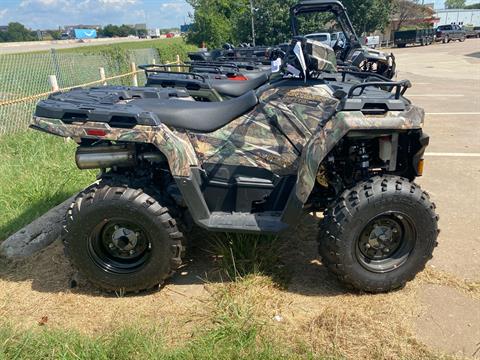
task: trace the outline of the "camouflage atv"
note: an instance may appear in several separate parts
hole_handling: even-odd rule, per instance
[[[92,283],[106,290],[140,291],[160,284],[180,266],[184,236],[180,230],[192,222],[208,231],[276,234],[297,226],[304,213],[324,212],[318,237],[321,260],[345,285],[368,292],[385,292],[401,287],[423,269],[437,243],[437,214],[428,194],[412,181],[423,173],[423,155],[430,139],[422,130],[424,112],[403,96],[411,84],[407,81],[395,82],[382,80],[370,81],[352,76],[338,76],[333,50],[316,41],[294,39],[290,55],[285,58],[283,78],[231,100],[212,102],[197,102],[183,89],[109,87],[78,89],[53,95],[38,104],[31,128],[73,139],[79,144],[75,160],[80,169],[101,169],[98,182],[81,193],[67,212],[64,238],[66,248],[72,262]]]

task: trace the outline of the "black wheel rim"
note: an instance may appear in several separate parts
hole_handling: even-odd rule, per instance
[[[360,233],[357,239],[356,256],[361,265],[366,269],[372,272],[379,273],[384,273],[392,271],[404,265],[414,248],[416,241],[416,231],[413,222],[410,217],[405,214],[398,212],[389,212],[380,215],[370,220]]]
[[[89,237],[88,246],[89,255],[96,265],[109,273],[124,274],[132,273],[137,271],[145,265],[150,256],[151,248],[152,244],[145,230],[137,224],[125,219],[108,219],[97,225]]]

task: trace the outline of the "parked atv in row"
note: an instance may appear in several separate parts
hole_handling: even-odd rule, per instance
[[[345,9],[340,1],[325,0],[321,5],[317,0],[311,3],[304,1],[301,7],[295,6],[291,8],[291,24],[293,36],[303,36],[309,38],[312,34],[319,32],[318,28],[308,28],[305,24],[312,24],[316,25],[315,20],[319,19],[319,14],[331,16],[332,21],[323,21],[336,28],[332,31],[336,34],[343,34],[337,37],[337,42],[331,46],[334,50],[337,58],[337,66],[342,69],[372,73],[391,79],[396,75],[396,61],[393,54],[363,46],[358,37]],[[279,49],[284,51],[288,50],[288,44],[282,44],[277,46],[235,47],[230,44],[225,44],[223,49],[216,49],[210,52],[201,51],[188,54],[193,61],[214,61],[219,62],[226,61],[230,62],[249,61],[269,65],[273,52]],[[304,11],[310,7],[316,11]]]
[[[181,65],[143,65],[139,67],[145,71],[147,80],[146,87],[177,88],[185,89],[196,101],[220,101],[234,97],[240,96],[252,90],[255,90],[269,81],[271,76],[271,67],[259,66],[255,64],[241,63],[196,61]]]
[[[384,78],[345,69],[338,71],[336,54],[331,48],[311,39],[295,37],[281,65],[281,77],[243,95],[222,101],[197,101],[186,89],[167,87],[99,87],[54,94],[38,104],[31,128],[52,134],[73,139],[78,143],[76,162],[80,169],[100,169],[99,181],[83,191],[72,204],[66,216],[64,242],[72,264],[97,286],[112,291],[134,292],[152,288],[164,282],[180,266],[185,235],[179,230],[193,224],[213,232],[236,232],[256,234],[276,234],[298,226],[303,215],[312,212],[324,212],[318,235],[319,250],[323,263],[347,286],[367,292],[384,292],[400,288],[423,269],[437,243],[438,218],[429,196],[413,181],[423,173],[423,156],[430,139],[423,131],[424,111],[404,97],[411,85],[408,80],[396,82]],[[311,0],[298,3],[293,12],[298,14],[329,10],[335,14],[345,14],[343,6],[337,1]]]

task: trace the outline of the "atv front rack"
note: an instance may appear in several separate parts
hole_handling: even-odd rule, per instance
[[[398,82],[384,81],[366,82],[358,84],[352,86],[348,93],[347,98],[350,99],[357,96],[362,96],[364,93],[366,88],[370,87],[385,88],[390,92],[395,88],[395,99],[397,100],[406,93],[407,90],[413,86],[409,80],[403,80]],[[354,92],[359,89],[361,91],[357,94]]]

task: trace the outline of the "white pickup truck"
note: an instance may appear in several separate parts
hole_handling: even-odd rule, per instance
[[[338,40],[338,46],[343,47],[346,41],[344,33],[340,32],[336,32],[332,33],[324,32],[326,33],[315,33],[309,34],[305,36],[306,38],[322,42],[324,44],[329,46],[333,48],[337,43]]]

